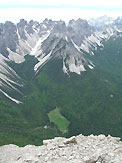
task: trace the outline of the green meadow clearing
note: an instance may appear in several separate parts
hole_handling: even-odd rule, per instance
[[[48,113],[48,116],[50,120],[50,122],[54,123],[58,128],[60,131],[64,133],[68,131],[68,128],[69,122],[65,117],[61,115],[60,110],[60,108],[56,107],[57,108],[53,110]]]

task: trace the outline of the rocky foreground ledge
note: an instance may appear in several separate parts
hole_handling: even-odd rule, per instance
[[[122,163],[122,143],[119,138],[109,136],[105,137],[104,135],[94,136],[95,135],[86,136],[81,135],[77,136],[74,136],[70,138],[67,139],[58,137],[50,140],[44,140],[43,143],[44,145],[40,146],[28,145],[24,147],[19,147],[15,145],[7,145],[0,147],[0,163]]]

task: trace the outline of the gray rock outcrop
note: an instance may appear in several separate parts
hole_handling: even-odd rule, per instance
[[[52,163],[122,163],[122,143],[119,138],[109,136],[105,137],[104,135],[95,136],[93,135],[87,136],[83,136],[82,134],[80,135],[75,137],[75,136],[72,137],[67,139],[65,138],[58,137],[51,140],[45,140],[43,141],[43,145],[41,146],[28,145],[24,147],[19,147],[15,145],[7,145],[0,147],[0,163]]]

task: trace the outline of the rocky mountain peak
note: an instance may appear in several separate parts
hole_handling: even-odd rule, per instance
[[[27,21],[23,19],[20,19],[20,22],[18,23],[17,24],[18,27],[25,27],[23,26],[27,25]]]
[[[18,42],[17,31],[16,25],[15,25],[11,22],[10,21],[6,21],[5,24],[0,24],[0,53],[4,55],[4,56],[8,56],[8,53],[7,48],[11,49],[12,51],[16,51],[16,47]]]
[[[65,33],[67,29],[66,26],[65,22],[64,21],[61,21],[57,22],[57,23],[54,27],[52,32],[59,33],[60,34],[61,33]]]
[[[117,25],[116,24],[112,25],[107,25],[104,30],[98,30],[93,27],[89,25],[87,21],[83,19],[78,19],[76,20],[72,19],[66,27],[65,21],[59,20],[61,21],[55,21],[46,18],[41,24],[37,22],[32,20],[29,22],[23,19],[16,25],[9,21],[4,24],[0,24],[0,51],[1,55],[5,56],[9,61],[12,61],[18,64],[25,61],[25,56],[28,54],[35,57],[38,63],[34,65],[33,69],[36,73],[46,64],[53,58],[62,59],[62,68],[63,72],[69,75],[72,71],[73,72],[80,75],[82,72],[87,70],[87,68],[94,69],[95,65],[89,60],[85,54],[94,55],[93,50],[95,50],[99,47],[103,47],[102,41],[105,41],[109,39],[113,36],[119,36],[121,32],[121,24]],[[6,72],[6,66],[3,70]],[[1,62],[3,65],[4,58]],[[9,78],[7,73],[4,74]],[[120,19],[118,17],[118,22]]]
[[[116,20],[115,18],[114,24],[117,26],[122,26],[122,17],[119,16]]]
[[[92,18],[88,20],[88,23],[96,29],[98,30],[102,30],[105,26],[110,25],[114,22],[114,19],[110,17],[109,17],[106,15],[96,18]]]
[[[69,37],[79,46],[81,45],[85,37],[86,37],[92,34],[94,31],[93,27],[90,26],[87,21],[82,19],[77,19],[79,20],[74,21],[76,20],[71,20],[69,23],[68,27]]]
[[[87,20],[79,18],[80,19],[74,20],[75,19],[70,20],[68,25],[71,26],[77,26],[77,25],[81,26],[85,25],[86,27],[88,24]]]

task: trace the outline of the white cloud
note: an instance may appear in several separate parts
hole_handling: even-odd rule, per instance
[[[88,6],[92,7],[90,6],[96,7],[94,6],[107,7],[118,7],[122,6],[122,2],[121,0],[111,1],[113,0],[109,1],[105,0],[98,1],[100,0],[2,0],[4,1],[0,1],[0,5],[3,4],[9,4],[7,5],[14,4],[30,5],[48,5],[52,6],[57,5],[72,5],[77,6],[75,5],[82,6]]]
[[[92,17],[98,17],[106,14],[115,18],[115,17],[120,16],[122,15],[122,11],[105,11],[85,10],[75,9],[66,8],[62,9],[52,8],[47,9],[31,8],[12,8],[7,9],[3,8],[5,9],[0,9],[1,20],[0,21],[5,22],[3,21],[9,20],[13,22],[17,22],[22,18],[23,18],[29,21],[30,19],[36,20],[40,22],[46,18],[50,18],[54,20],[59,20],[61,19],[66,21],[66,22],[70,20],[71,19],[77,19],[79,18],[88,19]]]
[[[120,10],[122,6],[122,1],[118,0],[114,1],[104,0],[100,1],[96,0],[1,0],[0,3],[0,21],[3,22],[7,20],[14,21],[12,22],[17,22],[20,20],[19,19],[23,18],[27,20],[33,19],[36,20],[41,21],[47,17],[55,20],[64,19],[62,20],[68,21],[71,19],[75,19],[79,18],[88,19],[92,17],[98,17],[106,14],[106,15],[114,17],[114,18],[118,16],[122,16],[122,10]],[[29,8],[29,6],[22,6],[25,5],[33,5],[40,6],[40,8],[34,8],[34,6]],[[18,8],[12,8],[11,9],[12,5],[18,5]],[[53,7],[55,6],[60,6],[58,7]],[[43,5],[45,5],[44,9],[43,6]],[[1,6],[4,5],[4,7]],[[120,8],[119,9],[119,10],[116,9]],[[48,6],[47,8],[45,7]],[[65,6],[64,8],[62,7]]]

